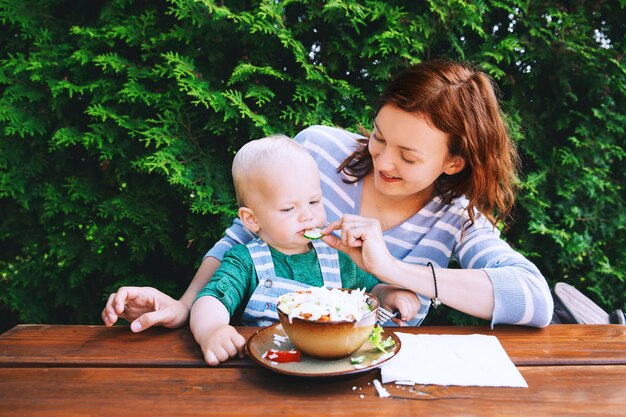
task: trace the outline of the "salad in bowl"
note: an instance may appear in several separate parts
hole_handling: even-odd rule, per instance
[[[285,332],[293,344],[306,355],[322,359],[335,359],[348,356],[357,351],[369,337],[376,323],[377,313],[379,303],[376,297],[362,290],[315,288],[285,294],[280,297],[277,305],[278,315]]]

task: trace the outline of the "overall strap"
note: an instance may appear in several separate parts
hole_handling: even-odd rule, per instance
[[[250,242],[246,245],[254,265],[257,277],[258,283],[244,311],[242,321],[243,325],[266,326],[279,320],[276,310],[276,303],[279,296],[283,294],[308,288],[308,285],[288,279],[277,277],[275,271],[274,265],[269,247],[265,242],[257,238]]]
[[[276,275],[272,258],[268,245],[262,240],[258,238],[255,238],[246,245],[253,261],[257,277],[259,283],[263,282],[267,279],[274,279]]]
[[[312,243],[317,255],[325,287],[332,288],[341,288],[342,284],[340,270],[338,253],[336,249],[332,248],[322,241],[320,240],[314,240]]]

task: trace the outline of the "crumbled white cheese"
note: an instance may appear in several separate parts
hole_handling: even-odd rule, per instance
[[[273,338],[275,341],[284,342],[288,340],[288,337],[277,334],[275,334],[274,333]]]
[[[367,303],[368,297],[365,293],[365,289],[359,290],[354,290],[350,292],[340,289],[335,288],[331,289],[323,287],[313,287],[307,290],[284,294],[278,298],[278,308],[283,312],[288,315],[290,321],[295,317],[300,318],[304,318],[311,321],[316,321],[323,317],[328,317],[330,321],[358,321],[365,315],[371,311]]]

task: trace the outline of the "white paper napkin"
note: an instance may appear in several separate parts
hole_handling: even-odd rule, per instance
[[[418,384],[507,387],[528,387],[524,379],[510,359],[496,337],[476,334],[470,335],[415,335],[397,332],[396,335],[401,339],[401,348],[396,357],[382,365],[381,370],[382,383],[397,381],[412,381]]]

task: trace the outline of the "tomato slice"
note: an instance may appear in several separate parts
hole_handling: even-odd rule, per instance
[[[263,354],[263,358],[273,362],[281,363],[296,362],[300,362],[301,358],[301,354],[299,350],[281,350],[271,349]]]

